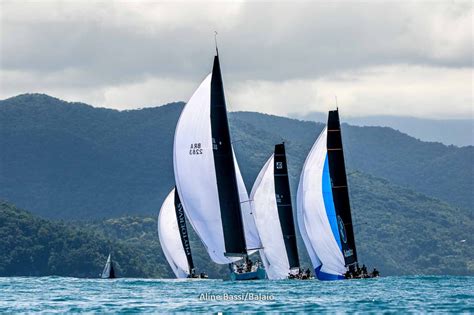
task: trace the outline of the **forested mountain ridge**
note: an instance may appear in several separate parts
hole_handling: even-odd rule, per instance
[[[360,127],[347,125],[342,122],[342,132],[346,165],[349,170],[357,170],[383,178],[399,185],[406,185],[413,190],[444,200],[452,204],[469,210],[473,210],[474,196],[470,191],[474,191],[474,146],[460,147],[448,146],[438,143],[421,141],[387,127]],[[234,114],[238,119],[251,124],[281,140],[286,140],[291,144],[297,144],[298,148],[286,152],[294,157],[296,166],[294,170],[298,175],[306,155],[317,136],[324,127],[321,123],[294,120],[270,115],[250,112],[239,112]],[[266,145],[267,153],[271,151],[271,145]]]
[[[153,277],[170,276],[165,258],[159,254],[150,253],[149,248],[145,251],[129,244],[125,238],[119,240],[107,237],[91,229],[78,227],[71,223],[55,222],[39,218],[4,201],[0,201],[0,276],[46,276],[51,275],[85,277],[98,277],[102,271],[106,261],[108,253],[112,252],[117,263],[116,270],[119,276],[136,277]]]
[[[438,117],[437,119],[421,118],[406,116],[379,115],[371,116],[362,116],[354,117],[344,115],[343,120],[349,124],[356,126],[381,126],[393,128],[423,141],[436,142],[440,142],[449,145],[465,146],[474,145],[474,118],[470,117],[462,119],[446,119],[443,117]],[[289,117],[299,119],[320,122],[325,122],[327,114],[320,112],[311,112],[303,115],[299,114],[290,114]]]
[[[352,198],[353,218],[359,261],[371,267],[376,266],[384,275],[437,274],[474,275],[474,254],[470,248],[474,240],[471,231],[474,223],[472,217],[440,201],[359,172],[353,172],[349,177]],[[27,275],[55,275],[89,277],[97,277],[104,264],[107,253],[111,250],[117,263],[119,276],[160,278],[174,277],[165,260],[157,235],[157,212],[151,217],[143,216],[113,218],[88,222],[56,222],[38,218],[5,202],[0,202],[0,276]],[[200,242],[189,226],[193,256],[198,271],[204,271],[214,278],[224,278],[227,274],[227,266],[212,263]],[[303,268],[311,266],[302,242],[299,238],[298,245]]]
[[[0,197],[40,215],[51,218],[82,219],[114,217],[122,215],[151,214],[155,213],[174,184],[172,161],[173,133],[183,103],[175,103],[153,108],[120,112],[115,110],[98,108],[79,103],[68,103],[46,95],[28,94],[0,101],[0,146],[5,149],[0,153]],[[434,143],[422,142],[389,128],[371,127],[355,127],[343,124],[343,134],[348,171],[359,170],[423,193],[446,201],[451,204],[464,208],[463,212],[472,213],[473,195],[473,147],[460,148]],[[250,112],[230,113],[231,130],[237,157],[249,191],[255,178],[277,142],[286,141],[293,192],[296,191],[298,176],[306,155],[315,139],[324,126],[321,124]]]

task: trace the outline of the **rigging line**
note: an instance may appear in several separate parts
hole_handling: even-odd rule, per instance
[[[216,53],[218,56],[218,51],[217,38],[218,32],[216,31],[213,32],[215,33],[214,35],[215,43]]]

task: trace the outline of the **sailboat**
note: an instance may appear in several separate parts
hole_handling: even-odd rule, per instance
[[[196,275],[186,223],[185,215],[177,190],[173,189],[166,198],[160,210],[158,218],[158,233],[161,246],[166,258],[176,277],[177,278],[208,278],[205,274]]]
[[[106,263],[106,264],[101,275],[101,278],[106,279],[111,279],[116,278],[116,277],[113,260],[112,259],[111,253],[109,253]]]
[[[342,143],[339,113],[337,109],[329,112],[327,125],[323,130],[314,144],[303,166],[297,193],[297,218],[300,231],[318,279],[323,280],[332,280],[345,279],[353,274],[358,263],[352,220]]]
[[[298,255],[296,237],[288,176],[288,172],[286,155],[284,143],[275,145],[274,152],[263,167],[258,176],[251,192],[251,197],[254,215],[256,224],[263,247],[259,251],[269,279],[298,279],[309,278],[309,275],[303,275],[300,270],[300,263]]]
[[[186,216],[206,248],[211,259],[217,264],[230,264],[243,259],[248,260],[248,256],[260,248],[261,244],[252,214],[248,196],[234,153],[230,136],[225,99],[218,52],[216,48],[212,71],[200,85],[182,111],[175,131],[174,148],[174,170],[176,186],[183,205]],[[265,274],[262,267],[254,265],[249,272],[236,273],[233,269],[229,278],[236,280],[245,279],[261,279]]]

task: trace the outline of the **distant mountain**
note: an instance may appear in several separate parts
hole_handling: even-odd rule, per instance
[[[156,214],[163,200],[174,184],[172,161],[173,134],[183,103],[175,103],[148,109],[124,111],[96,108],[80,103],[69,103],[45,95],[27,94],[0,101],[0,147],[4,148],[0,153],[0,197],[10,201],[37,214],[50,218],[81,219],[116,217],[121,215]],[[456,206],[463,207],[465,212],[472,213],[474,177],[473,163],[474,147],[459,148],[440,144],[423,142],[389,128],[373,127],[358,127],[343,125],[343,134],[347,164],[350,171],[358,170],[443,200]],[[237,112],[229,115],[234,144],[246,185],[250,189],[256,176],[273,149],[274,143],[286,141],[293,191],[296,191],[298,177],[305,158],[313,142],[324,126],[321,124],[249,112]]]
[[[342,132],[346,165],[350,171],[358,170],[426,194],[446,201],[456,206],[462,207],[472,212],[474,201],[472,191],[474,191],[474,146],[460,148],[453,146],[447,146],[437,143],[423,142],[387,127],[363,127],[351,126],[343,123]],[[247,172],[244,177],[249,179],[248,184],[252,183],[259,169],[271,152],[273,143],[284,140],[288,143],[288,153],[290,161],[290,171],[293,178],[293,187],[296,188],[298,177],[305,158],[318,134],[323,128],[324,124],[305,121],[301,121],[269,115],[250,112],[233,113],[235,139],[244,139],[245,146],[237,146],[237,152],[239,156],[246,157],[252,156],[257,161],[247,164]],[[263,152],[262,157],[254,152]]]
[[[357,126],[374,126],[389,127],[419,139],[423,141],[438,142],[448,145],[465,146],[474,145],[474,120],[472,116],[465,119],[426,119],[404,116],[390,116],[378,115],[380,116],[343,117],[344,121],[349,124]],[[320,122],[325,122],[327,115],[324,113],[316,112],[312,112],[304,115],[294,114],[290,114],[290,117],[305,120]]]

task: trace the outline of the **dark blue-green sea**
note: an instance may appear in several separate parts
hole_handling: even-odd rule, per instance
[[[321,282],[317,280],[303,281],[290,280],[234,282],[218,280],[185,280],[121,279],[109,280],[60,277],[22,277],[0,278],[0,312],[141,312],[240,312],[247,311],[338,312],[457,312],[474,313],[474,277],[436,276],[409,276],[407,277],[384,277],[373,279]]]

